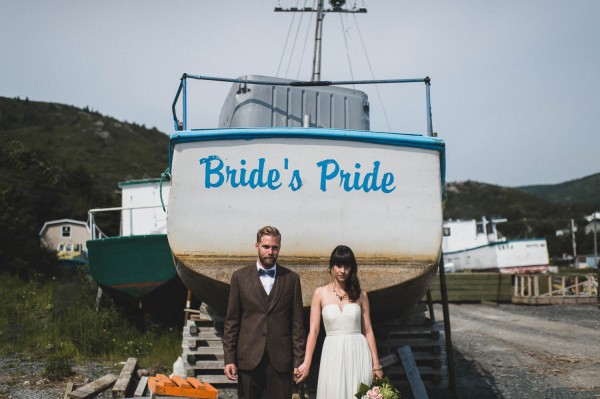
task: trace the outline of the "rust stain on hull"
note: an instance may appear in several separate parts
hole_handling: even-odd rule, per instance
[[[359,267],[359,276],[362,288],[369,293],[374,319],[389,318],[398,315],[418,302],[428,289],[437,268],[437,259],[390,257],[361,257],[357,259]],[[202,256],[183,254],[175,254],[176,268],[184,284],[191,289],[195,296],[215,309],[219,314],[225,314],[231,276],[236,269],[256,263],[256,257]],[[297,272],[301,278],[304,307],[309,308],[314,289],[331,281],[331,277],[327,271],[328,265],[328,257],[291,257],[279,256],[278,263]],[[388,306],[390,302],[395,303],[393,307]]]

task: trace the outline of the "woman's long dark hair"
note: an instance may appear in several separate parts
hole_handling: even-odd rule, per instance
[[[330,273],[334,265],[341,266],[350,266],[351,269],[348,277],[345,281],[345,286],[343,287],[349,299],[353,302],[359,299],[361,292],[360,284],[357,273],[358,268],[355,256],[352,250],[348,247],[344,245],[339,245],[332,251],[328,270]]]

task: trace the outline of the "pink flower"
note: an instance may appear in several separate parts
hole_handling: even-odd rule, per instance
[[[366,397],[370,399],[383,399],[383,395],[381,394],[380,389],[380,388],[376,386],[366,392]]]

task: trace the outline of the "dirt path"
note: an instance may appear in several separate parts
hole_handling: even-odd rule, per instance
[[[600,398],[600,310],[595,306],[572,306],[528,307],[512,305],[460,305],[450,304],[453,343],[457,358],[457,377],[460,398]]]

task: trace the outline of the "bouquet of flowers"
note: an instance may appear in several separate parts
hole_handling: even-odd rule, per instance
[[[363,383],[360,387],[358,392],[354,395],[358,399],[399,399],[400,397],[399,391],[392,386],[387,375],[382,378],[374,378],[372,382],[371,387]]]

